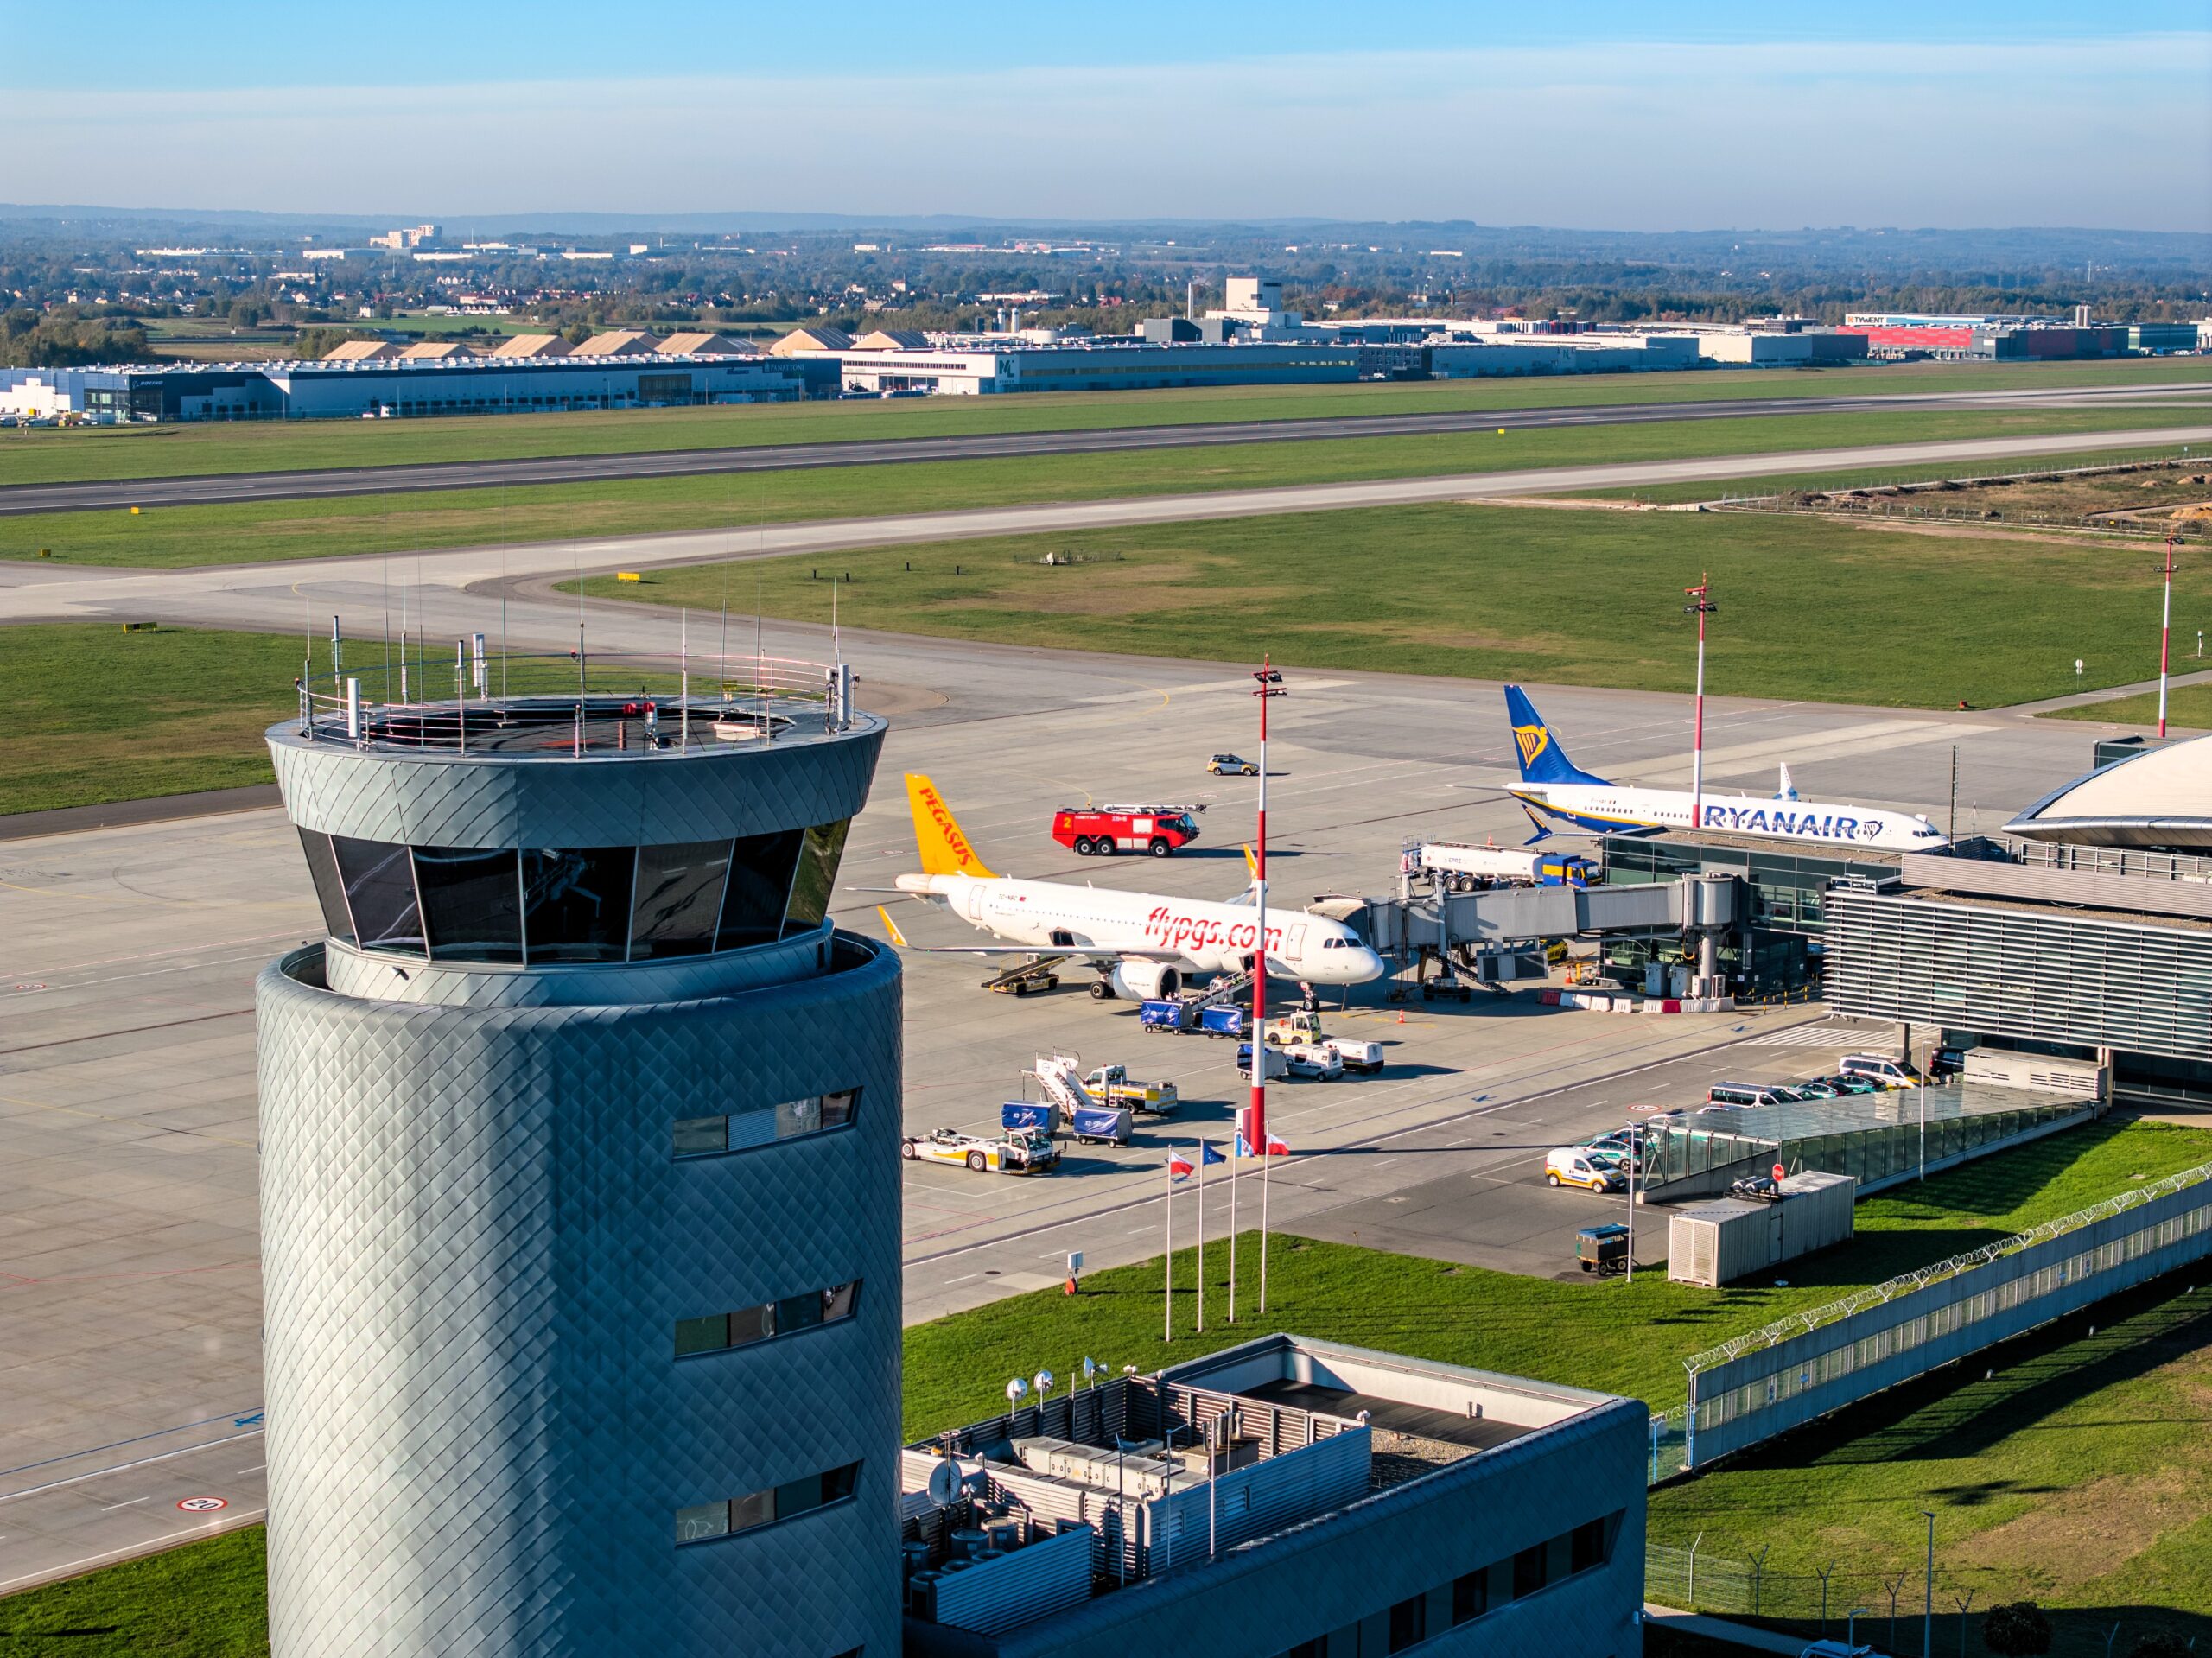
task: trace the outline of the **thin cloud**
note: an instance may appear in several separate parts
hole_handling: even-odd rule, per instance
[[[1643,229],[1843,222],[2212,228],[2212,32],[2088,41],[1675,46],[1592,41],[1573,47],[1251,55],[1214,63],[887,74],[540,80],[461,86],[293,88],[221,98],[195,88],[101,100],[71,91],[33,90],[10,98],[16,124],[50,140],[15,156],[10,192],[20,199],[207,205],[292,211],[428,213],[447,217],[562,207],[651,213],[727,208],[1080,218],[1298,215],[1443,219]]]

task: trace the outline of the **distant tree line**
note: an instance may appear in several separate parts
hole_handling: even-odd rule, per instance
[[[144,329],[135,322],[107,317],[85,319],[68,313],[41,314],[17,307],[0,314],[0,367],[70,367],[141,359],[146,354],[147,339]]]

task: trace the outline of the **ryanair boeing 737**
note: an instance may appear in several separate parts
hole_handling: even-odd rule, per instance
[[[1924,816],[1854,805],[1800,801],[1782,767],[1782,792],[1771,797],[1644,788],[1614,784],[1582,771],[1571,763],[1555,735],[1518,685],[1503,688],[1522,780],[1507,791],[1522,803],[1542,838],[1554,823],[1590,833],[1645,833],[1692,828],[1754,838],[1866,848],[1926,851],[1946,844],[1942,835]]]

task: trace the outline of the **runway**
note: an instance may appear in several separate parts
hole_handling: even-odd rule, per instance
[[[323,615],[340,601],[358,607],[357,617],[382,604],[387,581],[427,584],[435,611],[440,594],[602,572],[740,558],[822,554],[874,546],[943,543],[989,537],[1237,518],[1506,496],[1567,493],[1810,473],[1979,463],[2094,448],[2121,435],[2079,434],[1955,440],[1354,482],[781,524],[740,531],[718,530],[416,552],[335,555],[327,558],[160,570],[0,561],[0,621],[131,619],[289,632],[302,626],[303,596]],[[2126,432],[2125,441],[2145,448],[2212,441],[2212,423]],[[548,637],[537,649],[573,644],[573,612],[557,642]]]
[[[1426,414],[1351,416],[882,440],[854,440],[649,452],[0,486],[0,516],[234,503],[939,461],[1452,434],[1486,430],[1626,425],[1878,410],[2134,407],[2212,392],[2207,384],[1785,397]]]

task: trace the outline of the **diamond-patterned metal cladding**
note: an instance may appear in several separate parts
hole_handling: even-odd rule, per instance
[[[380,749],[301,739],[296,721],[269,727],[267,738],[288,813],[302,827],[355,838],[418,846],[469,848],[628,846],[709,841],[849,819],[864,805],[887,727],[880,718],[860,714],[847,732],[788,737],[774,744],[724,747],[687,753],[588,754],[582,759]]]
[[[467,1007],[360,1000],[321,988],[319,946],[265,969],[258,984],[272,1648],[277,1658],[376,1655],[896,1652],[899,1640],[895,1451],[899,1419],[899,978],[895,957],[845,939],[840,972],[730,995],[645,1006]],[[855,1128],[716,1159],[673,1162],[670,1123],[858,1084],[863,1089]],[[676,1319],[750,1305],[857,1277],[865,1286],[853,1320],[679,1364],[671,1357]],[[864,1464],[857,1500],[726,1541],[674,1547],[676,1509],[748,1493],[857,1459]],[[784,823],[853,810],[854,797],[796,809],[802,785],[786,791]],[[410,825],[353,820],[341,832],[413,839]],[[338,775],[317,756],[287,783]],[[599,839],[639,839],[636,816]]]

